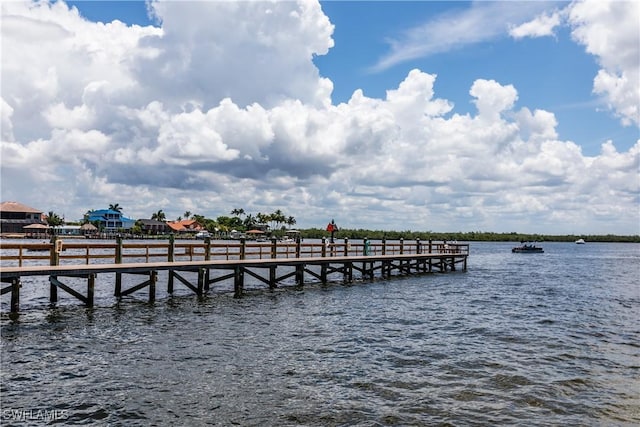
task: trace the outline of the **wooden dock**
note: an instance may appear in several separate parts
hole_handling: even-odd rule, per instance
[[[469,245],[443,242],[370,241],[329,243],[324,240],[320,243],[281,243],[274,240],[264,244],[246,241],[213,243],[209,240],[186,244],[173,241],[158,243],[128,243],[119,239],[113,243],[62,242],[54,239],[49,243],[0,244],[2,266],[0,270],[1,282],[8,284],[1,289],[1,294],[11,294],[11,312],[18,312],[20,304],[20,288],[30,277],[39,276],[49,277],[50,303],[58,302],[58,290],[66,291],[89,307],[93,306],[97,274],[115,273],[114,294],[117,299],[146,288],[149,302],[155,301],[158,272],[167,271],[167,293],[172,294],[176,283],[180,283],[199,296],[208,292],[213,283],[230,282],[235,297],[242,297],[247,275],[264,284],[269,289],[274,289],[285,280],[293,281],[297,287],[310,283],[307,279],[324,284],[339,277],[343,283],[352,283],[356,276],[361,280],[385,279],[393,276],[466,270]],[[142,275],[142,281],[125,289],[122,280],[123,275]],[[86,287],[80,289],[64,282],[65,278],[81,278],[86,280]],[[197,279],[188,280],[184,272],[197,273]],[[122,262],[126,259],[135,259],[139,262]]]

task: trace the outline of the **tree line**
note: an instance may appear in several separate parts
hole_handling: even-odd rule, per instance
[[[401,238],[406,240],[469,241],[502,242],[526,241],[573,242],[579,239],[583,239],[587,242],[621,242],[640,243],[640,235],[616,235],[612,234],[600,235],[575,234],[557,235],[536,234],[512,232],[502,233],[481,231],[465,232],[450,232],[416,231],[407,230],[402,231],[356,229],[340,229],[335,233],[335,238],[386,240],[397,240]],[[297,221],[293,216],[288,216],[279,209],[271,213],[248,214],[243,208],[234,208],[228,216],[223,215],[213,219],[187,211],[181,216],[176,217],[176,221],[187,219],[195,220],[211,233],[227,233],[233,230],[244,232],[253,229],[269,230],[276,235],[284,233],[287,227],[293,227]],[[301,238],[320,238],[329,236],[324,228],[299,229]],[[54,212],[50,211],[47,216],[47,223],[51,226],[56,226],[64,224],[64,219]],[[163,222],[168,221],[162,209],[151,214],[151,219]],[[122,207],[116,203],[108,205],[110,210],[122,212]],[[140,224],[136,224],[131,232],[141,234],[142,229]],[[83,223],[87,223],[92,210],[86,212]]]

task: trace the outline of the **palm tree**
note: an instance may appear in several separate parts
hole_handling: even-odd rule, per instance
[[[185,211],[185,213],[183,215],[185,219],[189,219],[191,216],[191,212],[189,211]]]
[[[160,210],[153,214],[152,213],[151,219],[154,220],[160,221],[164,221],[166,220],[166,216],[162,209],[160,209]]]
[[[55,227],[63,224],[64,222],[62,218],[59,215],[52,211],[49,211],[47,215],[47,224],[52,227]]]
[[[110,204],[109,206],[109,210],[112,210],[121,213],[122,211],[122,207],[117,203],[113,204]]]
[[[91,215],[94,211],[95,210],[89,210],[84,214],[83,219],[83,224],[89,223],[89,219]]]
[[[243,215],[245,215],[245,213],[244,209],[240,208],[235,208],[231,211],[231,215],[237,216],[239,217]]]
[[[247,229],[250,229],[255,228],[256,222],[256,218],[252,215],[250,214],[246,216],[246,217],[244,220],[244,224]]]
[[[281,210],[277,209],[275,212],[270,215],[270,221],[274,222],[275,227],[274,229],[278,227],[279,224],[283,223],[287,220],[286,219]]]
[[[290,227],[296,224],[297,221],[296,220],[293,216],[289,216],[285,222]]]

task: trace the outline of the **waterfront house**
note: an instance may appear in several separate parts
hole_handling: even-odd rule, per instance
[[[183,234],[196,233],[205,229],[204,226],[197,221],[192,219],[186,219],[179,221],[173,221],[167,222],[168,226],[173,233]]]
[[[23,234],[28,230],[24,230],[24,227],[36,224],[46,225],[43,219],[43,212],[39,210],[14,201],[0,202],[0,231],[3,235],[12,234]]]
[[[103,232],[114,232],[130,230],[135,224],[135,220],[123,216],[121,212],[109,209],[105,209],[99,210],[90,211],[87,218],[89,222],[94,223],[99,222],[99,229]]]
[[[144,234],[152,235],[161,234],[169,233],[171,229],[166,222],[156,220],[152,219],[139,219],[137,222],[141,227]]]

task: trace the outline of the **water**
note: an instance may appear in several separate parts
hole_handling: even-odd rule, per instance
[[[544,244],[545,254],[510,254],[510,243],[472,243],[468,271],[344,285],[311,285],[302,289],[254,290],[240,300],[221,290],[199,299],[184,288],[174,297],[165,296],[148,305],[142,295],[116,303],[111,295],[113,287],[96,294],[97,308],[89,309],[65,296],[56,308],[48,308],[46,288],[31,292],[25,278],[21,316],[12,320],[6,312],[7,295],[3,296],[1,393],[2,425],[158,425],[327,426],[350,425],[583,425],[636,425],[640,424],[640,244]]]

